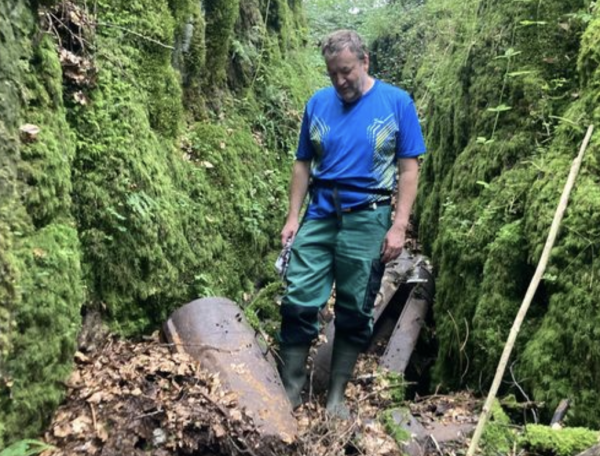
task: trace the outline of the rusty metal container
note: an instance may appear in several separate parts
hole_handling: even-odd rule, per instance
[[[203,368],[209,371],[219,373],[225,389],[236,392],[238,396],[238,405],[246,409],[247,413],[252,416],[259,432],[265,437],[274,437],[286,442],[292,442],[297,435],[297,423],[292,414],[292,409],[277,372],[267,360],[257,342],[254,331],[247,322],[242,311],[236,303],[225,298],[211,297],[196,300],[185,305],[173,313],[163,327],[166,338],[177,350],[186,352],[198,361]]]
[[[425,323],[426,317],[433,300],[434,288],[433,277],[429,270],[422,266],[418,266],[416,270],[416,279],[418,282],[412,290],[405,304],[387,345],[384,353],[380,360],[381,365],[391,371],[402,374],[404,373],[418,341],[420,332]]]

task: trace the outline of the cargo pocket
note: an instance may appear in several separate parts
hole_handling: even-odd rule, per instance
[[[364,313],[370,315],[373,309],[377,294],[381,285],[382,278],[385,270],[385,264],[380,261],[380,259],[372,260],[370,272],[362,308]]]

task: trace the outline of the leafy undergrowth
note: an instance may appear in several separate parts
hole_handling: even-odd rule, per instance
[[[469,445],[469,436],[476,424],[482,402],[468,393],[417,397],[411,402],[404,401],[405,384],[400,377],[382,372],[375,354],[360,358],[355,379],[349,384],[347,396],[353,419],[347,422],[330,419],[323,408],[324,397],[307,393],[306,402],[294,414],[298,424],[298,438],[293,442],[262,438],[248,413],[239,406],[237,393],[226,390],[217,373],[204,371],[189,355],[174,352],[155,335],[139,343],[108,337],[104,346],[93,355],[76,354],[76,369],[68,380],[68,398],[57,411],[44,437],[45,443],[54,447],[44,451],[42,456],[63,456],[75,454],[102,455],[191,455],[218,456],[250,454],[256,456],[302,456],[343,455],[398,456],[418,450],[421,455],[464,455]],[[598,432],[580,428],[555,430],[542,425],[515,426],[497,402],[483,436],[480,455],[574,455],[598,440]]]
[[[57,411],[45,435],[45,441],[57,449],[44,451],[43,456],[57,456],[77,454],[104,455],[219,455],[267,455],[314,456],[326,454],[344,454],[349,447],[357,454],[384,455],[400,455],[399,451],[392,438],[383,431],[383,426],[374,418],[378,411],[379,395],[353,385],[352,390],[360,400],[352,405],[360,418],[348,423],[328,420],[318,400],[312,400],[298,411],[299,437],[293,444],[261,439],[249,415],[238,407],[236,394],[224,390],[218,375],[204,371],[186,354],[172,353],[167,345],[160,343],[156,334],[151,339],[137,344],[113,338],[92,358],[80,352],[76,355],[77,367],[67,382],[69,391],[65,402]]]
[[[196,362],[186,354],[172,353],[167,345],[160,343],[157,337],[138,344],[113,338],[93,359],[78,352],[77,368],[68,380],[69,392],[65,404],[59,408],[44,438],[59,449],[47,451],[45,455],[69,455],[78,453],[110,455],[140,455],[152,451],[153,455],[224,454],[242,454],[250,449],[261,454],[277,454],[277,442],[261,442],[249,416],[236,407],[236,394],[223,391],[218,375],[200,370]]]

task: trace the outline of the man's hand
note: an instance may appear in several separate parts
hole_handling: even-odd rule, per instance
[[[288,219],[281,232],[281,243],[284,247],[289,240],[293,240],[299,228],[299,223],[297,219],[288,220]]]
[[[386,263],[397,258],[401,253],[405,243],[406,231],[413,203],[415,199],[417,190],[419,165],[415,157],[398,159],[398,166],[399,178],[396,201],[396,210],[393,224],[386,235],[382,245],[381,256],[381,262]]]
[[[389,230],[386,235],[383,242],[381,254],[381,261],[385,264],[397,258],[401,253],[405,243],[405,228],[395,225],[393,225]]]

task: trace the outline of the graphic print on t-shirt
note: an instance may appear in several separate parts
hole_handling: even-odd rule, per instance
[[[314,165],[317,166],[321,159],[323,155],[323,143],[324,139],[330,130],[330,128],[323,120],[318,117],[315,117],[310,125],[310,136],[314,149],[315,155],[314,159],[315,161]]]
[[[372,172],[379,177],[380,186],[383,188],[390,188],[394,185],[395,172],[395,168],[389,166],[390,160],[394,156],[396,148],[396,135],[398,130],[394,114],[392,113],[383,120],[376,118],[368,128],[368,136],[373,152],[373,161]]]

